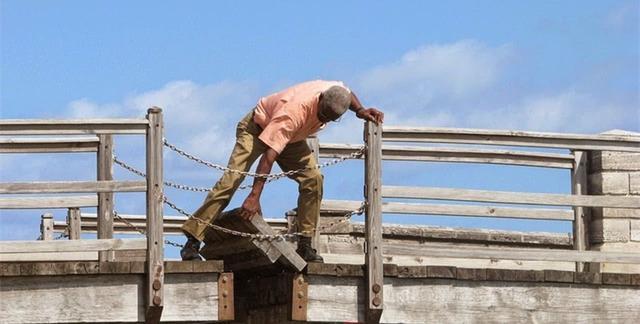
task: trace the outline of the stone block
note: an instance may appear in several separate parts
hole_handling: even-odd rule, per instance
[[[596,173],[589,175],[589,193],[596,195],[625,195],[629,194],[629,172],[602,172],[600,173]]]
[[[640,242],[640,220],[637,220],[633,219],[631,220],[630,221],[630,239],[631,241]]]
[[[640,172],[631,172],[633,173],[629,173],[629,183],[630,181],[629,188],[630,194],[635,195],[640,195]]]
[[[590,169],[592,172],[597,171],[640,171],[640,153],[625,152],[597,151],[591,152],[590,165]]]
[[[595,219],[591,222],[590,237],[592,243],[624,242],[628,242],[630,239],[630,223],[628,219],[606,219]]]
[[[610,252],[624,252],[631,253],[635,252],[640,251],[640,242],[628,242],[626,243],[608,243],[596,245],[592,246],[591,250]],[[600,272],[625,273],[633,273],[640,274],[640,264],[633,264],[611,263],[600,263]]]

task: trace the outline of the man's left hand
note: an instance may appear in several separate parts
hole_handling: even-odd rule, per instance
[[[358,118],[374,122],[378,124],[382,124],[384,119],[384,113],[375,108],[365,108],[360,110],[355,114]]]

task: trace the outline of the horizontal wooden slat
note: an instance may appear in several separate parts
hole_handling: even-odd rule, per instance
[[[0,253],[32,253],[55,252],[87,252],[96,251],[119,250],[127,250],[146,249],[146,239],[97,239],[95,240],[65,240],[43,241],[0,241]]]
[[[98,251],[93,252],[54,252],[32,253],[0,253],[0,262],[14,262],[37,261],[47,261],[51,262],[56,261],[98,261]]]
[[[640,208],[640,197],[624,196],[604,196],[582,195],[568,195],[556,194],[491,191],[445,188],[419,187],[383,186],[382,191],[383,197],[390,198],[425,199],[462,201],[490,202],[516,204],[563,206],[600,207],[619,208]]]
[[[98,138],[94,136],[95,137],[73,137],[51,138],[26,138],[22,137],[14,138],[0,138],[0,153],[58,153],[81,152],[96,152],[99,144]]]
[[[146,181],[113,181],[68,181],[46,182],[28,182],[6,183],[0,183],[0,194],[17,194],[40,193],[73,193],[104,192],[142,192],[146,191]]]
[[[459,258],[489,258],[499,260],[519,260],[544,261],[596,262],[623,263],[640,263],[640,253],[616,252],[588,251],[565,250],[549,249],[525,249],[493,248],[461,247],[445,246],[447,247],[430,246],[419,247],[396,244],[387,244],[382,246],[385,254],[402,255],[418,255],[430,257]]]
[[[545,209],[535,208],[518,208],[487,206],[455,205],[415,204],[392,202],[385,202],[382,207],[383,213],[408,214],[435,215],[448,215],[461,216],[484,217],[515,218],[549,220],[574,220],[574,212],[571,210]]]
[[[11,120],[0,120],[0,135],[70,135],[93,134],[145,134],[147,129],[148,121],[145,119],[62,119],[58,120],[54,119],[33,119]]]
[[[520,146],[562,148],[578,150],[604,150],[619,151],[640,152],[640,136],[618,135],[592,135],[513,131],[501,130],[468,129],[452,128],[428,128],[383,126],[383,141],[453,143],[499,145],[508,146]]]
[[[413,161],[436,162],[479,163],[513,165],[571,169],[573,166],[573,156],[569,154],[541,153],[503,150],[487,150],[464,148],[426,147],[396,146],[382,146],[382,160]],[[337,158],[347,156],[361,148],[359,145],[341,144],[320,144],[320,158]]]
[[[0,197],[0,209],[36,209],[59,208],[63,208],[96,207],[98,202],[97,195],[91,195],[89,196],[60,196],[52,197],[54,196],[40,197]]]

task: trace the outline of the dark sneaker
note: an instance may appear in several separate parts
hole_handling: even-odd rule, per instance
[[[323,258],[318,254],[316,250],[311,247],[311,238],[307,237],[299,237],[298,247],[296,251],[300,256],[302,258],[307,262],[314,262],[323,263]]]
[[[196,260],[199,261],[203,261],[199,253],[200,247],[200,242],[196,239],[187,235],[187,241],[182,249],[181,248],[180,254],[183,261],[192,261]]]

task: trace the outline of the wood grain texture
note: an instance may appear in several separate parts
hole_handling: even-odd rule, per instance
[[[46,241],[50,241],[54,239],[53,235],[54,231],[54,224],[53,215],[50,213],[46,213],[41,216],[41,223],[40,230],[41,234],[40,239]]]
[[[146,239],[98,239],[94,240],[63,240],[41,241],[0,241],[0,253],[32,253],[55,252],[84,252],[93,251],[116,250],[125,250],[144,249],[146,245]]]
[[[554,133],[513,131],[501,130],[467,129],[457,128],[429,128],[385,126],[383,130],[383,141],[422,142],[477,144],[512,146],[547,147],[554,148],[562,148],[578,150],[594,150],[640,152],[640,137],[625,135],[597,135]]]
[[[19,194],[42,193],[96,193],[119,192],[141,192],[146,191],[146,181],[119,181],[107,180],[105,181],[64,181],[42,182],[22,182],[0,183],[0,194]]]
[[[574,167],[571,174],[572,195],[576,196],[587,195],[588,193],[588,179],[587,174],[589,169],[588,164],[588,153],[584,151],[573,151],[574,159]],[[589,209],[581,206],[575,206],[574,209],[573,231],[574,249],[580,251],[588,250],[589,237],[587,224],[590,224],[590,213]],[[576,271],[583,271],[585,266],[583,263],[578,262],[576,265]]]
[[[570,154],[542,153],[521,151],[476,149],[472,148],[433,147],[400,146],[382,145],[382,159],[393,161],[449,162],[460,163],[482,163],[527,166],[572,169],[573,158]],[[327,158],[335,158],[346,157],[362,148],[362,145],[340,144],[320,144],[320,157]]]
[[[0,153],[61,153],[84,152],[97,152],[98,146],[98,138],[94,136],[90,137],[77,137],[43,138],[36,137],[32,138],[19,137],[11,138],[0,138]]]
[[[444,200],[465,201],[488,202],[558,206],[604,207],[621,208],[640,208],[640,197],[598,196],[553,194],[492,191],[447,188],[421,187],[382,186],[382,197],[389,198],[426,199]]]
[[[53,196],[31,197],[0,197],[0,209],[48,209],[90,207],[96,207],[98,203],[97,195],[86,195],[84,196]]]
[[[0,323],[105,322],[144,322],[145,305],[143,292],[144,286],[144,276],[140,274],[113,274],[111,275],[100,275],[16,277],[3,277],[0,287]],[[197,274],[168,274],[166,278],[165,291],[166,304],[162,313],[162,321],[190,321],[209,322],[218,320],[218,294],[217,283],[218,273],[199,273]]]
[[[75,135],[98,134],[145,134],[148,123],[147,119],[6,119],[0,121],[0,135]]]
[[[66,231],[68,232],[70,240],[77,240],[81,238],[82,228],[81,216],[81,212],[79,208],[68,208],[67,219],[66,224],[68,224]],[[54,226],[55,228],[55,223]]]
[[[98,192],[98,209],[97,207],[98,220],[97,235],[98,239],[109,239],[113,238],[113,223],[114,197],[113,192]],[[100,143],[97,154],[97,181],[113,181],[113,136],[108,134],[100,134],[98,136]],[[114,261],[114,255],[112,251],[101,251],[99,254],[99,261]]]

